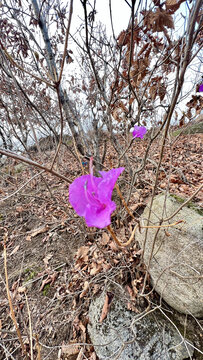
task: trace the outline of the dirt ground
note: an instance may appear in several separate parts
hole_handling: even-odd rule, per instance
[[[22,351],[11,314],[8,301],[5,271],[5,252],[10,293],[17,323],[27,352],[27,359],[33,351],[33,358],[38,360],[79,359],[79,354],[83,354],[81,358],[96,360],[96,355],[92,346],[73,346],[74,343],[88,343],[87,325],[88,321],[87,310],[92,297],[112,282],[126,289],[126,300],[128,307],[135,311],[148,304],[138,304],[133,298],[132,280],[137,280],[137,290],[140,291],[143,281],[144,267],[140,263],[140,249],[134,244],[121,253],[105,230],[91,229],[86,228],[84,221],[75,214],[68,201],[68,183],[49,174],[35,176],[38,170],[18,163],[10,158],[0,169],[0,234],[1,238],[0,249],[1,253],[0,264],[0,360],[7,359],[21,360],[26,358]],[[169,186],[170,191],[186,199],[194,193],[202,181],[202,134],[180,136],[178,141],[167,145],[159,177],[158,192]],[[145,168],[137,177],[129,202],[129,207],[138,220],[151,194],[161,144],[157,141],[151,148]],[[121,202],[116,194],[113,195],[118,206],[117,213],[113,215],[112,224],[118,237],[124,241],[128,238],[134,225],[128,214],[121,209]],[[66,149],[62,148],[57,167],[58,171],[72,181],[81,174],[80,164]],[[149,140],[139,141],[129,150],[130,160],[133,168],[139,167]],[[123,176],[118,182],[126,199],[130,188],[128,177]],[[50,164],[54,151],[46,150],[44,154],[43,163]],[[111,157],[113,166],[117,166],[117,159],[113,149],[109,147],[108,153]],[[199,192],[193,200],[198,206],[202,205],[203,194]],[[40,155],[33,152],[33,158],[40,162]],[[157,294],[153,294],[155,300]]]

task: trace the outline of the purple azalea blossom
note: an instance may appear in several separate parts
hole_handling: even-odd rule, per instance
[[[132,133],[134,139],[135,138],[140,137],[142,139],[147,131],[147,129],[143,126],[139,126],[135,125]]]
[[[203,92],[203,85],[202,83],[199,87],[199,92]]]
[[[88,227],[92,227],[103,228],[111,224],[111,214],[116,208],[116,204],[111,200],[112,192],[118,177],[122,173],[124,169],[123,167],[115,169],[111,169],[109,172],[101,171],[99,172],[102,177],[97,177],[93,176],[92,160],[90,160],[90,175],[84,175],[77,178],[73,182],[69,187],[69,200],[74,209],[79,216],[83,216],[85,220]]]

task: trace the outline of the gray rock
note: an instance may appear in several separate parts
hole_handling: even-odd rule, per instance
[[[173,227],[166,229],[170,236],[167,235],[164,229],[160,229],[154,245],[153,254],[150,264],[149,271],[151,278],[156,290],[169,305],[180,312],[187,314],[191,314],[199,318],[203,317],[203,277],[202,270],[203,248],[203,218],[198,212],[192,208],[184,207],[178,214],[168,222],[173,223],[179,220],[184,220],[185,223],[181,223]],[[150,225],[157,225],[162,216],[168,217],[172,214],[179,208],[180,204],[177,199],[171,196],[167,198],[165,203],[165,196],[161,194],[155,197],[152,208],[152,212],[150,218]],[[148,233],[146,243],[144,255],[144,263],[148,265],[155,235],[157,229],[148,229]],[[142,248],[143,246],[146,229],[140,233],[136,232],[136,238]],[[146,226],[146,219],[148,218],[149,210],[147,207],[142,216],[143,222]]]
[[[89,316],[90,322],[88,326],[88,331],[95,350],[100,360],[107,359],[132,360],[181,360],[190,358],[193,353],[193,349],[187,340],[183,339],[178,330],[173,327],[169,321],[157,310],[142,317],[126,309],[125,305],[120,301],[115,296],[106,319],[101,324],[99,321],[105,298],[104,293],[91,303],[89,310]]]

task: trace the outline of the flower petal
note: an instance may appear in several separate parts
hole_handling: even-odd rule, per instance
[[[79,216],[84,216],[86,212],[87,198],[86,200],[85,191],[85,186],[86,182],[90,182],[90,175],[83,175],[83,176],[76,178],[73,182],[69,187],[69,200],[74,209]]]
[[[142,139],[147,131],[147,129],[143,126],[139,126],[135,125],[134,128],[133,132],[132,134],[134,138],[139,137]]]
[[[103,180],[99,183],[98,188],[98,198],[99,198],[101,202],[106,202],[108,199],[108,202],[111,198],[113,189],[117,180],[117,179],[120,175],[125,169],[124,167],[119,167],[121,168],[112,169],[109,171],[108,172],[102,171],[98,172],[102,175]]]
[[[202,83],[199,87],[199,92],[203,92],[203,85]]]
[[[102,208],[99,209],[91,206],[88,204],[85,217],[86,223],[88,227],[92,227],[103,228],[111,224],[111,214],[116,208],[116,204],[112,201],[110,201],[107,205],[106,203],[106,207],[102,209]]]
[[[83,216],[85,218],[87,226],[94,227],[103,228],[107,226],[111,223],[111,214],[116,208],[116,204],[111,200],[112,192],[118,177],[122,172],[125,168],[119,168],[117,169],[112,169],[108,172],[102,171],[100,173],[102,177],[95,177],[92,173],[89,175],[84,175],[74,180],[72,184],[69,187],[69,200],[74,209],[79,216]]]

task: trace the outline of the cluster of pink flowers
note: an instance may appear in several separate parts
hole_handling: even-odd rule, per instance
[[[105,172],[106,171],[99,171],[101,177],[95,177],[93,174],[93,157],[90,160],[90,174],[81,176],[75,179],[69,187],[69,200],[74,209],[78,215],[84,217],[88,227],[92,227],[103,228],[111,224],[111,214],[116,208],[115,202],[111,200],[113,190],[116,182],[121,173],[124,171],[124,167],[122,167]],[[144,127],[134,126],[133,136],[134,138],[138,137],[142,138],[146,132],[148,130]]]

